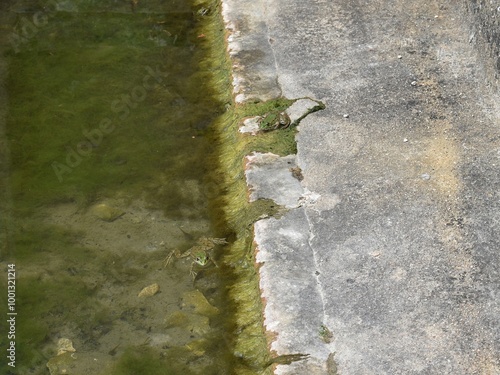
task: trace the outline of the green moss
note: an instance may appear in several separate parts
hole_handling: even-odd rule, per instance
[[[236,374],[271,374],[271,369],[264,368],[271,359],[263,326],[263,311],[257,271],[255,265],[253,235],[253,223],[263,215],[278,216],[285,211],[271,200],[259,200],[249,204],[244,168],[244,157],[254,151],[261,152],[270,152],[283,156],[296,153],[296,125],[306,114],[288,128],[250,136],[239,133],[238,128],[244,118],[263,115],[275,111],[283,111],[293,104],[295,100],[280,98],[264,102],[255,101],[236,105],[230,97],[220,98],[226,105],[226,112],[217,119],[213,136],[217,149],[214,153],[212,164],[217,166],[207,179],[206,185],[218,187],[212,190],[210,211],[221,236],[231,238],[232,242],[227,252],[223,256],[225,283],[228,287],[228,297],[233,318],[232,324],[227,328],[238,333],[233,336],[232,347],[235,354],[240,359],[235,368]],[[214,85],[227,88],[225,92],[231,92],[231,65],[227,55],[226,41],[221,37],[224,23],[220,20],[212,26],[214,37],[211,52],[211,65],[220,67],[218,80]],[[325,108],[323,103],[319,104],[308,113]]]
[[[210,42],[209,47],[210,60],[203,60],[203,65],[218,68],[210,81],[220,94],[219,100],[225,104],[226,111],[215,121],[212,139],[217,148],[211,153],[208,163],[213,166],[204,181],[210,200],[210,214],[218,235],[231,240],[231,245],[226,247],[227,251],[222,256],[222,264],[221,269],[226,290],[226,314],[232,317],[222,323],[229,334],[229,344],[233,355],[232,362],[233,374],[270,374],[264,367],[269,358],[266,339],[264,335],[258,278],[254,264],[252,248],[253,239],[252,224],[263,213],[273,214],[277,209],[274,203],[262,200],[250,205],[248,201],[243,168],[243,157],[251,151],[274,149],[276,153],[285,154],[294,151],[294,129],[278,132],[271,132],[263,137],[244,137],[238,131],[239,121],[245,117],[262,114],[272,109],[286,109],[293,101],[281,99],[265,103],[255,103],[244,105],[234,105],[232,94],[231,66],[228,57],[223,22],[218,9],[220,1],[199,1],[203,6],[212,8],[213,21],[203,29],[203,33]]]
[[[246,117],[261,115],[276,110],[283,111],[295,101],[283,98],[265,102],[258,102],[235,105],[231,98],[225,98],[227,111],[217,119],[213,136],[217,149],[213,155],[213,164],[218,166],[212,172],[206,184],[219,185],[213,192],[210,211],[220,234],[233,240],[223,258],[225,283],[228,287],[227,297],[231,303],[229,307],[234,320],[227,326],[233,333],[232,347],[234,354],[241,360],[236,362],[234,374],[271,374],[270,369],[265,369],[265,365],[271,359],[263,326],[261,298],[254,258],[253,237],[253,223],[262,215],[277,215],[282,211],[273,201],[261,200],[248,204],[248,196],[243,166],[244,157],[253,151],[272,152],[281,155],[296,153],[295,128],[286,129],[270,132],[254,137],[240,134],[238,130],[239,123]],[[225,39],[218,37],[212,48],[212,58],[221,68],[221,86],[230,87],[231,77],[231,67],[226,52]],[[219,34],[222,27],[222,20],[218,21]]]

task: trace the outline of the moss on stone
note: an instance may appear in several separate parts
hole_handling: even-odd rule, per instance
[[[264,368],[271,358],[263,324],[263,308],[255,259],[253,237],[253,224],[263,215],[274,216],[283,210],[271,200],[259,200],[249,204],[244,167],[244,157],[254,151],[263,152],[272,152],[282,156],[296,153],[295,127],[251,136],[239,133],[239,127],[245,118],[262,115],[272,111],[283,111],[295,101],[283,98],[262,102],[257,101],[240,104],[235,104],[231,96],[223,99],[226,103],[226,112],[217,119],[214,128],[213,139],[217,147],[212,156],[212,165],[216,166],[207,180],[208,185],[217,186],[213,191],[210,211],[220,236],[226,237],[232,240],[227,252],[222,256],[225,282],[233,316],[232,321],[228,328],[232,330],[232,342],[234,355],[240,358],[241,362],[236,362],[235,374],[270,374],[272,370]],[[214,64],[220,67],[218,74],[219,81],[215,81],[214,85],[225,89],[226,94],[232,92],[231,81],[231,65],[228,57],[222,18],[211,26],[216,30],[217,39],[213,40],[211,53]]]

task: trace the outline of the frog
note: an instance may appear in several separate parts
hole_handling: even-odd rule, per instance
[[[291,119],[286,112],[276,111],[272,111],[263,116],[260,117],[258,121],[259,127],[262,131],[269,131],[279,129],[285,129],[289,127],[291,123]]]
[[[319,332],[318,332],[321,339],[326,343],[331,343],[333,336],[332,332],[326,326],[322,324],[321,326],[320,324]]]
[[[197,240],[196,244],[183,253],[177,249],[172,250],[163,262],[165,267],[169,265],[172,262],[174,255],[177,259],[190,257],[192,261],[190,269],[190,273],[194,280],[197,274],[194,270],[196,267],[206,267],[210,263],[211,263],[218,267],[218,265],[210,255],[210,252],[218,245],[228,244],[225,238],[220,238],[202,237]]]

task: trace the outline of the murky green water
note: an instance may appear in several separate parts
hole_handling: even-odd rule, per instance
[[[165,266],[165,259],[175,247],[183,252],[195,245],[200,236],[220,237],[211,224],[206,176],[211,167],[205,162],[212,151],[210,124],[225,108],[207,85],[211,72],[200,70],[199,63],[205,52],[203,25],[218,12],[209,6],[191,5],[189,1],[159,0],[15,0],[2,2],[0,81],[2,106],[0,129],[2,235],[2,290],[6,290],[7,264],[16,264],[16,368],[9,367],[5,360],[0,361],[0,373],[49,375],[48,362],[53,373],[90,374],[231,374],[232,364],[226,331],[227,320],[218,266],[193,266],[194,278],[190,273],[192,259],[188,255]],[[62,338],[71,340],[74,349],[57,356],[58,342]],[[139,297],[142,288],[157,283],[160,291],[153,296]],[[215,260],[224,248],[218,244],[210,254]],[[2,350],[11,343],[3,333],[0,340]],[[2,310],[8,305],[2,291]]]

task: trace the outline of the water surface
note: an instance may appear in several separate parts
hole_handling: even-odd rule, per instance
[[[199,70],[199,63],[204,55],[202,25],[217,13],[215,9],[192,5],[187,1],[24,0],[2,3],[2,95],[4,106],[1,140],[2,146],[2,269],[14,262],[17,272],[16,371],[2,363],[1,373],[48,374],[47,362],[53,373],[69,366],[72,374],[216,374],[230,373],[230,359],[224,328],[226,323],[219,269],[211,262],[205,267],[193,267],[196,277],[190,276],[191,257],[177,259],[165,267],[164,260],[175,247],[183,252],[195,245],[199,237],[216,237],[208,210],[209,196],[205,181],[211,166],[206,163],[210,148],[210,123],[224,110],[207,83],[211,72]],[[76,351],[56,356],[60,338],[70,339]],[[155,283],[159,284],[160,292],[151,297],[137,297],[142,288]],[[218,245],[212,255],[215,259],[224,248]],[[1,336],[2,348],[7,345],[7,337]]]

